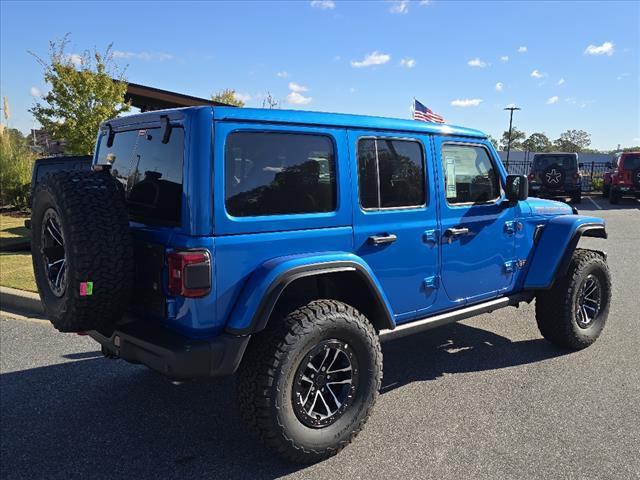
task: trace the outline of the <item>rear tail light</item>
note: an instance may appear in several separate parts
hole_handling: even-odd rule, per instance
[[[574,179],[578,180],[580,178],[580,174],[576,172],[575,174],[574,172]]]
[[[170,294],[193,298],[207,295],[211,289],[211,261],[210,256],[207,250],[190,250],[188,251],[174,251],[168,255],[168,267],[169,271],[168,288]]]
[[[531,171],[530,173],[529,171],[528,178],[529,180],[533,180],[535,177],[534,173]]]

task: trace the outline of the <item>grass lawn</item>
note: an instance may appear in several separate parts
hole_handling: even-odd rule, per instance
[[[10,252],[0,252],[0,285],[13,288],[35,292],[37,292],[33,271],[30,252],[20,252],[16,253]]]
[[[15,215],[0,214],[0,248],[14,244],[28,242],[30,237],[30,231],[24,226],[24,222],[27,217],[26,215],[14,216]]]

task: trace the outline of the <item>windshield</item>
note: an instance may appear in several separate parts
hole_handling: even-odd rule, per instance
[[[537,155],[534,157],[533,164],[534,168],[539,169],[545,169],[552,165],[558,165],[566,169],[576,169],[576,157],[573,155]]]
[[[636,169],[636,168],[640,168],[640,154],[632,154],[630,155],[625,155],[624,157],[623,164],[623,168],[626,170],[632,171]]]

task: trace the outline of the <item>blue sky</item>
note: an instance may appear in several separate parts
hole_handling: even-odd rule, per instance
[[[130,81],[204,97],[223,88],[232,87],[247,100],[247,106],[260,106],[267,90],[285,107],[408,118],[414,96],[452,123],[477,128],[498,137],[509,125],[504,106],[514,103],[523,108],[514,116],[514,124],[528,133],[543,131],[553,139],[568,128],[583,129],[592,134],[592,147],[603,149],[640,144],[640,2],[449,2],[445,1],[373,2],[334,1],[282,2],[1,2],[0,87],[11,108],[10,126],[26,131],[35,124],[28,111],[36,94],[46,91],[41,68],[27,50],[46,56],[48,41],[71,33],[70,54],[95,46],[102,50],[111,41],[118,60]]]

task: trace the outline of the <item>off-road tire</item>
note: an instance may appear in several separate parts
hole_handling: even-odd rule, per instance
[[[115,322],[121,318],[128,305],[133,283],[133,250],[123,189],[112,176],[105,172],[66,171],[48,175],[37,187],[34,193],[31,218],[33,267],[37,285],[46,314],[56,329],[62,332],[73,332],[95,330],[108,333]],[[43,254],[43,234],[45,215],[51,215],[52,210],[60,221],[61,233],[64,243],[64,256],[66,264],[66,287],[56,295],[47,277],[46,259]]]
[[[382,377],[382,354],[378,337],[374,328],[364,316],[351,306],[332,300],[316,300],[292,312],[283,319],[271,319],[266,330],[254,336],[249,345],[237,376],[237,395],[240,412],[250,430],[265,444],[285,459],[298,463],[314,463],[334,455],[350,443],[363,427],[370,415],[378,395]],[[316,345],[329,339],[337,339],[348,343],[357,359],[359,368],[358,388],[344,413],[333,424],[320,428],[312,428],[304,425],[297,415],[293,405],[293,385],[297,369]]]
[[[610,185],[603,185],[602,190],[602,196],[606,198],[610,197],[609,196],[610,189]]]
[[[612,187],[611,187],[609,191],[609,200],[610,204],[619,204],[621,196],[620,192],[616,191],[616,189]]]
[[[574,194],[571,196],[571,201],[574,203],[578,204],[582,202],[582,194],[583,193],[579,192]]]
[[[545,339],[558,346],[569,349],[578,350],[585,348],[594,343],[601,333],[605,325],[609,311],[611,295],[611,281],[608,266],[602,254],[591,250],[576,249],[571,260],[567,273],[561,278],[557,280],[551,289],[540,292],[536,298],[536,318],[539,330]],[[580,290],[589,275],[593,275],[599,280],[601,289],[601,306],[598,314],[587,328],[583,328],[578,325],[577,307]]]

